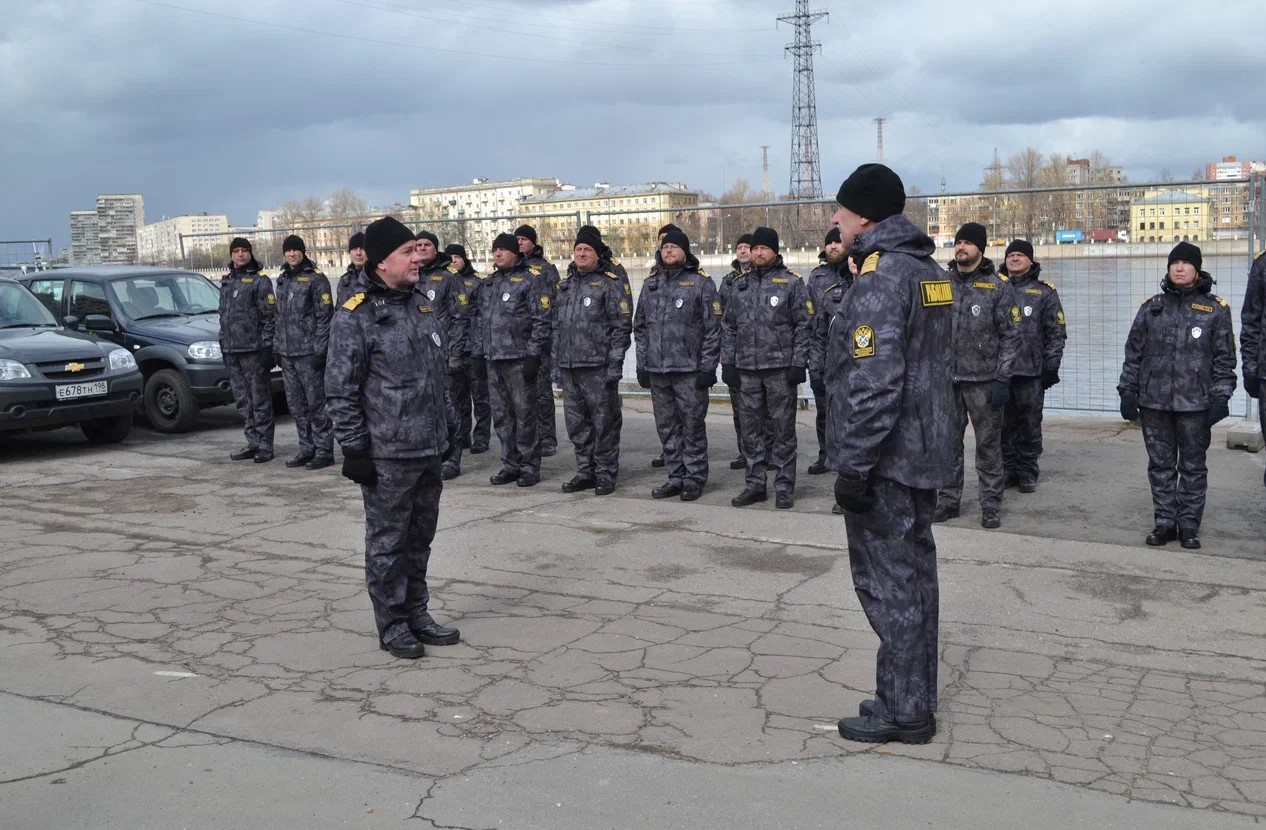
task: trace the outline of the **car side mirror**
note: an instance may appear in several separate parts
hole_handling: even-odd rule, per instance
[[[84,327],[89,331],[113,333],[117,330],[115,323],[109,316],[101,314],[88,314],[84,320]]]
[[[62,319],[65,326],[74,331],[78,331],[81,322],[79,317],[75,315],[65,315]]]

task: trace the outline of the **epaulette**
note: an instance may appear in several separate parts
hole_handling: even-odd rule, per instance
[[[877,269],[880,259],[880,252],[876,251],[866,256],[859,269],[859,276],[868,274],[873,272]]]
[[[610,261],[613,266],[617,266],[621,265],[619,261],[615,259],[611,259]]]
[[[342,309],[350,312],[353,311],[365,301],[366,296],[365,292],[358,292],[349,297],[342,306]]]
[[[1056,287],[1052,282],[1043,280],[1042,283],[1055,291]]]
[[[1262,249],[1264,250],[1260,252],[1254,257],[1254,261],[1258,260],[1256,259],[1261,259],[1265,254],[1266,256],[1266,249]]]
[[[313,273],[317,275],[324,276],[323,272],[319,269],[318,269],[313,268]]]
[[[1009,277],[1001,273],[996,273],[999,279],[1004,282],[1009,282]]]
[[[1154,295],[1145,299],[1141,304],[1141,306],[1145,306],[1149,304],[1156,298],[1163,295]]]
[[[702,268],[697,268],[697,273],[702,277],[707,277],[710,275]]]
[[[606,271],[608,272],[604,272],[607,276],[614,280],[618,280],[620,279],[619,275],[610,271]]]
[[[1229,303],[1224,299],[1217,295],[1213,295],[1213,299],[1221,306],[1225,308],[1229,307]]]
[[[541,266],[530,265],[532,266],[528,266],[528,269],[533,276],[537,276],[541,274],[542,270]]]
[[[453,274],[457,274],[460,272],[454,266],[450,264],[446,269]]]

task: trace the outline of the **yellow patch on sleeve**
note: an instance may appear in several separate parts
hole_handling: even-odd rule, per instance
[[[534,276],[539,276],[543,269],[539,266],[529,266],[528,271]]]
[[[924,281],[920,283],[922,299],[922,306],[927,307],[952,305],[953,301],[952,285],[950,281]]]
[[[875,355],[876,339],[872,328],[866,324],[856,328],[853,335],[852,357],[855,359],[871,357]]]
[[[276,299],[275,295],[270,291],[266,296],[266,303],[269,305],[276,305]]]
[[[714,316],[722,316],[723,312],[722,303],[718,300],[712,300],[712,310]]]
[[[353,311],[364,302],[366,296],[364,292],[361,292],[354,294],[346,300],[342,306],[343,309],[347,311]]]
[[[1020,310],[1018,306],[1012,306],[1010,314],[1012,324],[1019,324],[1022,318]]]
[[[1063,311],[1058,309],[1056,318],[1059,325],[1066,325],[1066,319]]]
[[[815,306],[812,300],[806,300],[805,305],[805,309],[806,313],[810,316],[814,316],[816,312]]]
[[[624,287],[624,292],[626,296],[631,296],[631,285],[625,282]]]
[[[859,275],[864,275],[876,271],[880,258],[880,252],[874,252],[865,258],[859,271]]]
[[[330,292],[322,292],[321,297],[321,304],[327,306],[332,304],[332,300]]]
[[[619,305],[619,309],[621,313],[626,315],[631,313],[630,305],[627,300],[620,300]]]
[[[539,299],[539,304],[543,310],[549,310],[551,306],[550,303],[550,297],[547,295],[541,295]]]

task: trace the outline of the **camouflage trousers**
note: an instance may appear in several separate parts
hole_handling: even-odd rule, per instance
[[[490,361],[487,363],[491,410],[494,425],[501,447],[501,461],[504,469],[539,477],[541,456],[537,430],[539,421],[536,405],[536,384],[528,382],[524,374],[524,359]]]
[[[327,415],[324,382],[324,356],[307,355],[294,357],[277,357],[282,369],[285,393],[290,412],[294,418],[300,454],[329,458],[333,457],[332,425]]]
[[[885,478],[871,477],[876,502],[870,512],[863,514],[844,512],[853,584],[863,610],[879,640],[876,670],[875,714],[882,718],[902,722],[916,722],[937,710],[939,595],[935,545],[931,525],[937,497],[935,491],[914,489]]]
[[[745,457],[742,440],[741,417],[740,411],[741,407],[739,386],[727,386],[732,410],[732,415],[736,441],[737,452],[740,457]]]
[[[1205,411],[1181,412],[1140,408],[1140,421],[1148,457],[1148,477],[1153,500],[1155,525],[1199,530],[1206,502],[1207,486],[1206,454],[1212,438]]]
[[[275,428],[271,392],[271,365],[264,365],[265,352],[261,351],[224,353],[223,358],[229,373],[230,384],[236,407],[245,420],[244,432],[247,445],[271,452],[273,448]]]
[[[955,507],[960,505],[964,483],[964,438],[969,419],[974,431],[976,443],[976,467],[979,483],[979,501],[982,509],[1000,509],[1005,481],[1001,447],[1002,411],[989,403],[990,381],[980,382],[959,381],[954,383],[955,397],[955,420],[956,439],[953,444],[953,460],[955,468],[955,484],[939,491],[939,502]]]
[[[1010,387],[1010,400],[1004,408],[1001,451],[1006,477],[1014,477],[1020,481],[1037,481],[1039,476],[1038,460],[1042,453],[1042,423],[1045,392],[1042,387],[1040,378],[1013,378]]]
[[[449,389],[458,418],[457,435],[458,444],[463,448],[485,448],[489,445],[491,432],[491,413],[487,380],[477,377],[467,360],[467,366],[461,371],[449,373]]]
[[[747,464],[746,488],[765,492],[767,485],[767,468],[775,468],[775,492],[790,494],[794,492],[796,476],[797,441],[795,426],[796,387],[789,385],[785,368],[759,371],[740,371],[740,422],[742,430],[742,447]]]
[[[815,412],[815,429],[818,446],[817,460],[825,464],[828,458],[826,428],[828,409],[827,393],[824,380],[820,378],[811,378],[810,387],[813,397]]]
[[[540,359],[540,365],[536,383],[537,436],[542,450],[557,449],[556,410],[552,379],[553,362],[549,346],[547,346]]]
[[[366,525],[365,571],[367,587],[380,640],[387,642],[406,631],[411,620],[416,624],[426,621],[429,598],[426,578],[432,542],[436,533],[442,487],[440,458],[433,456],[419,459],[374,459],[378,480],[374,486],[362,486]]]
[[[652,403],[657,432],[662,444],[668,483],[679,486],[689,483],[702,487],[706,484],[709,472],[706,418],[709,400],[708,390],[695,388],[696,373],[690,372],[650,373]]]
[[[621,403],[616,387],[606,382],[606,367],[559,369],[563,393],[565,422],[568,435],[574,446],[578,475],[593,476],[599,482],[615,483],[619,469],[619,439],[617,417]]]

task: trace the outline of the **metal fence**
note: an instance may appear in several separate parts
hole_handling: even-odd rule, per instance
[[[1116,389],[1126,334],[1141,303],[1158,291],[1172,245],[1185,238],[1202,248],[1204,269],[1216,280],[1215,292],[1230,304],[1238,337],[1239,312],[1253,255],[1266,239],[1266,177],[1230,181],[1103,185],[981,193],[912,195],[905,214],[938,244],[937,260],[946,266],[953,259],[953,233],[967,220],[985,224],[990,242],[985,253],[1000,267],[1005,246],[1016,237],[1033,242],[1043,278],[1057,285],[1064,308],[1069,334],[1061,374],[1062,382],[1047,392],[1048,410],[1078,412],[1112,412],[1118,408]],[[684,229],[705,269],[718,279],[730,269],[734,239],[762,224],[780,233],[782,255],[788,266],[805,276],[813,269],[835,206],[830,200],[709,205],[648,214],[646,210],[519,215],[472,219],[446,217],[406,221],[416,231],[424,227],[436,233],[444,244],[458,241],[466,246],[476,268],[488,270],[491,238],[524,222],[534,226],[546,254],[564,271],[580,224],[595,224],[629,273],[635,297],[654,263],[657,227],[670,220]],[[252,239],[256,256],[267,270],[281,267],[281,242],[291,231],[304,236],[310,257],[322,267],[337,273],[346,265],[346,240],[362,224],[333,224],[282,230],[217,234],[212,242],[188,236],[183,238],[185,266],[214,276],[224,272],[229,238],[239,233]],[[1232,414],[1252,413],[1242,392],[1232,402]],[[626,378],[634,377],[631,352],[625,367]]]
[[[38,240],[0,240],[0,273],[11,272],[21,273],[49,268],[53,263],[52,239],[40,239]]]

